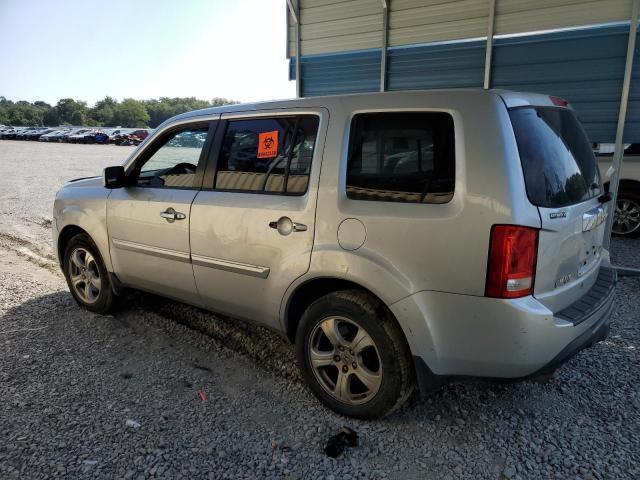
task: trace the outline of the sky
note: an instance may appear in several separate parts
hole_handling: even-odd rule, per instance
[[[288,61],[286,57],[286,0],[110,0],[101,2],[89,0],[0,0],[0,95],[12,100],[45,101],[53,105],[61,98],[73,98],[86,101],[91,105],[108,95],[120,100],[124,98],[195,97],[208,100],[219,96],[245,102],[295,97],[295,82],[288,81]]]

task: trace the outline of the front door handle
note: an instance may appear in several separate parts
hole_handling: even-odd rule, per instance
[[[160,212],[160,216],[165,219],[170,223],[172,223],[176,220],[182,220],[186,218],[186,216],[184,213],[178,212],[174,209],[170,207],[167,210]]]
[[[284,216],[275,221],[269,222],[269,226],[274,229],[278,230],[281,235],[286,236],[293,232],[302,232],[307,230],[307,226],[305,224],[293,222],[289,217]]]

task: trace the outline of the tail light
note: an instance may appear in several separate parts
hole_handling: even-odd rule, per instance
[[[562,98],[554,96],[549,96],[549,98],[554,105],[563,107],[567,107],[569,103],[568,101]]]
[[[529,295],[533,293],[536,267],[538,242],[538,230],[534,228],[510,225],[494,225],[491,231],[487,274],[485,292],[485,296],[499,298],[515,298]]]

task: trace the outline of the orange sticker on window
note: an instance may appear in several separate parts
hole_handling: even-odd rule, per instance
[[[278,130],[274,131],[259,133],[257,158],[269,158],[276,157],[278,153]]]

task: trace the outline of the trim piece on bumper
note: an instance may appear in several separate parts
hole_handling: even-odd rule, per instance
[[[605,340],[608,336],[610,328],[610,316],[613,309],[613,303],[610,303],[599,321],[572,341],[551,360],[548,364],[544,366],[538,371],[526,377],[529,378],[544,374],[552,373],[559,367],[581,351],[592,346],[596,343]]]
[[[190,262],[190,257],[189,253],[167,249],[162,248],[113,238],[112,240],[113,246],[119,249],[130,251],[172,260],[188,263]]]
[[[601,267],[595,284],[580,298],[577,301],[561,311],[555,314],[556,317],[569,322],[574,325],[578,325],[590,317],[609,301],[614,291],[617,280],[616,270],[612,268]]]
[[[251,264],[246,264],[215,258],[197,255],[192,255],[192,263],[195,265],[212,268],[261,278],[267,278],[270,272],[270,268]]]

